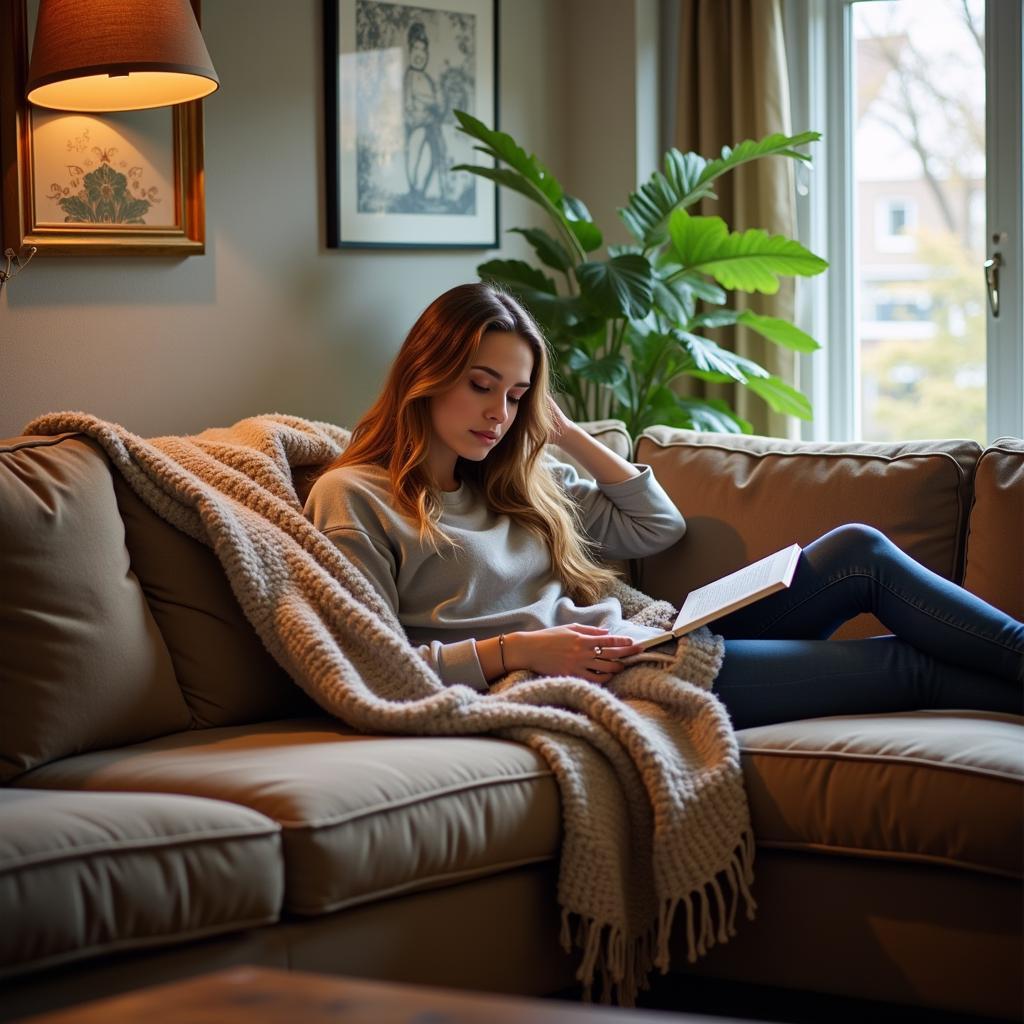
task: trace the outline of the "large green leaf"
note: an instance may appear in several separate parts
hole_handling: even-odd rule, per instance
[[[572,266],[572,262],[565,248],[560,241],[556,239],[542,229],[536,228],[512,228],[511,232],[521,234],[528,240],[543,263],[553,269],[565,272]]]
[[[737,416],[724,401],[718,399],[706,400],[676,396],[677,405],[689,418],[691,428],[703,431],[738,434],[753,434],[753,428],[751,423]]]
[[[631,233],[643,246],[650,248],[662,244],[667,238],[666,224],[668,217],[676,207],[690,205],[712,194],[710,188],[701,186],[699,180],[707,162],[696,153],[683,154],[678,149],[671,149],[665,154],[664,173],[656,170],[637,192],[631,193],[626,207],[617,211]]]
[[[550,212],[557,209],[549,206],[536,185],[517,172],[504,167],[492,167],[464,164],[452,166],[452,170],[463,170],[495,182],[500,185],[518,192],[535,202],[537,202]]]
[[[659,278],[655,280],[653,296],[653,308],[671,323],[688,323],[694,314],[695,304],[693,292],[684,281],[666,282]]]
[[[812,352],[822,347],[812,337],[786,320],[757,313],[751,310],[744,311],[721,309],[698,314],[690,323],[690,329],[705,328],[711,329],[738,324],[744,325],[774,343],[792,350],[802,352]]]
[[[594,309],[599,310],[610,316],[624,316],[631,319],[639,319],[645,317],[651,309],[654,283],[654,273],[649,261],[641,255],[627,254],[604,261],[583,263],[575,269],[584,296]]]
[[[533,155],[527,154],[508,133],[490,129],[480,120],[461,110],[454,110],[453,114],[459,122],[459,130],[482,143],[477,149],[507,164],[529,182],[553,205],[559,204],[563,195],[562,186],[550,171]],[[455,169],[479,173],[480,169],[472,165],[458,165]]]
[[[569,347],[582,349],[592,356],[606,343],[608,334],[608,321],[604,318],[592,318],[590,319],[582,319],[575,323],[567,326],[567,334],[569,338]]]
[[[555,282],[541,271],[526,262],[518,260],[492,260],[479,265],[477,269],[480,276],[514,286],[523,286],[530,291],[538,291],[556,295]]]
[[[812,407],[804,395],[777,377],[770,376],[766,378],[752,379],[747,382],[747,387],[762,398],[774,411],[807,420],[812,419]]]
[[[688,207],[705,198],[715,198],[710,184],[721,175],[749,161],[769,156],[784,156],[808,162],[811,157],[793,148],[821,139],[819,132],[805,132],[791,137],[776,133],[759,140],[745,140],[733,148],[723,147],[720,159],[708,161],[696,153],[685,153],[673,148],[666,153],[664,173],[656,171],[638,191],[630,195],[628,205],[618,212],[632,235],[646,247],[660,246],[667,238],[667,220],[675,209]]]
[[[482,143],[475,149],[509,165],[505,167],[489,167],[472,164],[457,164],[453,168],[483,177],[519,192],[541,205],[563,231],[569,248],[579,250],[572,255],[574,259],[583,260],[586,253],[601,247],[602,237],[585,206],[580,200],[565,194],[561,185],[551,172],[533,155],[528,154],[509,134],[493,130],[465,111],[455,110],[454,115],[459,122],[459,130]]]
[[[741,311],[722,309],[698,314],[692,319],[690,329],[702,328],[713,329],[721,327],[734,325],[742,316]]]
[[[721,217],[692,217],[684,209],[677,209],[669,219],[669,230],[675,257],[686,270],[708,273],[726,289],[772,294],[778,291],[780,274],[811,276],[827,269],[827,262],[805,249],[800,243],[780,235],[768,235],[763,229],[750,229],[740,232],[730,232]]]
[[[658,363],[664,359],[665,355],[677,346],[677,342],[669,335],[653,331],[645,333],[627,329],[626,338],[631,354],[630,360],[632,372],[638,379],[648,376]]]
[[[585,204],[577,198],[569,195],[563,195],[559,208],[565,222],[582,247],[583,251],[589,253],[601,247],[603,239],[600,229],[595,225]]]
[[[576,297],[559,296],[556,292],[554,281],[538,269],[523,261],[513,260],[493,260],[478,265],[477,271],[482,280],[493,280],[505,286],[520,299],[549,335],[567,330],[584,318],[588,312]]]
[[[708,382],[726,384],[734,382],[736,378],[727,374],[710,371],[697,370],[691,367],[684,369],[684,375]]]
[[[728,294],[705,275],[698,272],[686,270],[673,258],[674,254],[668,249],[664,249],[656,261],[659,278],[671,285],[684,285],[695,297],[715,305],[723,305],[727,300]]]
[[[609,354],[596,359],[586,352],[580,349],[574,349],[568,358],[568,365],[573,372],[585,379],[607,386],[614,386],[624,381],[628,373],[628,368],[620,356]]]
[[[820,344],[811,336],[786,320],[760,314],[747,310],[739,316],[738,321],[774,343],[789,349],[800,352],[811,352],[821,348]]]
[[[769,372],[757,363],[721,347],[714,342],[688,331],[672,331],[673,335],[690,356],[697,370],[713,373],[723,374],[740,383],[748,384],[752,379],[769,377]]]
[[[687,428],[692,427],[692,421],[687,410],[681,409],[679,397],[667,387],[662,386],[652,390],[640,412],[640,422],[631,425],[634,434],[650,425],[662,425]]]
[[[753,160],[768,156],[780,155],[810,163],[812,158],[807,154],[798,151],[793,147],[821,140],[821,132],[808,131],[792,136],[775,133],[758,140],[746,140],[733,147],[723,146],[720,158],[707,162],[699,177],[699,184],[706,184],[728,171]]]
[[[734,414],[725,402],[719,399],[699,399],[680,396],[664,385],[652,391],[638,421],[633,426],[634,432],[638,433],[647,427],[655,424],[701,430],[736,434],[753,432],[752,425]]]

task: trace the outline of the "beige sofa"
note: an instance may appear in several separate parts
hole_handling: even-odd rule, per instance
[[[258,964],[530,994],[550,993],[572,983],[574,961],[559,948],[555,880],[560,832],[558,790],[545,763],[523,745],[489,738],[412,738],[357,735],[320,713],[274,664],[243,617],[211,552],[161,521],[129,490],[91,441],[67,435],[0,442],[0,1019],[235,963]],[[1023,718],[981,712],[925,712],[816,719],[739,732],[758,851],[755,867],[756,922],[740,921],[736,938],[691,967],[677,944],[674,971],[1009,1018],[1022,1011]],[[1005,440],[983,451],[970,441],[817,445],[652,428],[632,445],[619,424],[591,425],[605,442],[649,465],[688,518],[688,535],[672,550],[628,567],[634,583],[656,596],[678,600],[685,591],[793,540],[804,542],[846,520],[874,524],[926,564],[1018,616],[1024,616],[1024,442]],[[876,623],[855,622],[845,635],[881,632]]]

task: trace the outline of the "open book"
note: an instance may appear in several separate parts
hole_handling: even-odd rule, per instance
[[[675,651],[656,651],[659,646],[681,637],[707,623],[757,601],[770,594],[790,586],[801,551],[800,544],[793,544],[745,567],[689,593],[679,612],[671,631],[659,634],[641,642],[642,652],[620,659],[625,664],[641,661],[672,662],[675,658]]]

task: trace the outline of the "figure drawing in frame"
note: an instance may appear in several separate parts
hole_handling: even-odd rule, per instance
[[[473,161],[472,142],[458,132],[453,112],[456,108],[473,113],[476,86],[477,20],[473,14],[366,0],[356,0],[357,97],[356,136],[357,179],[357,207],[360,213],[476,215],[476,183],[471,175],[450,170],[454,164]]]

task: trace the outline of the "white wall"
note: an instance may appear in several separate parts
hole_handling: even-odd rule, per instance
[[[0,299],[0,437],[15,435],[35,414],[62,409],[84,410],[119,422],[141,435],[192,431],[260,412],[279,411],[351,424],[378,392],[384,371],[419,311],[437,294],[458,282],[475,279],[475,265],[496,254],[482,250],[325,250],[320,0],[204,0],[202,29],[223,86],[206,104],[206,254],[188,259],[37,257],[24,273],[6,286]],[[500,124],[564,178],[567,162],[567,0],[504,0],[500,23]],[[524,198],[502,194],[502,228],[542,222]],[[505,255],[525,256],[520,236],[506,236]]]

